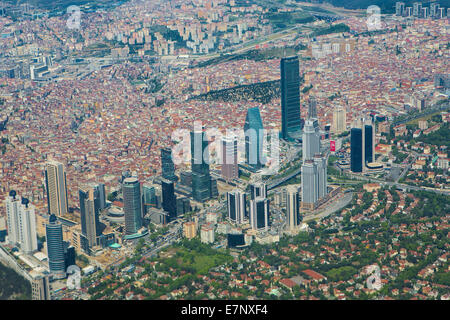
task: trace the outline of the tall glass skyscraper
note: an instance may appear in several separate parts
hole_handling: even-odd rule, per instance
[[[362,172],[363,168],[363,134],[362,129],[358,128],[352,128],[351,131],[351,161],[350,165],[352,173],[353,172]]]
[[[131,235],[137,233],[142,226],[142,204],[140,186],[138,179],[134,177],[124,179],[122,186],[124,206],[125,224],[125,235]]]
[[[282,58],[280,66],[281,70],[281,106],[282,128],[282,139],[289,139],[301,130],[300,98],[300,86],[299,65],[299,61],[297,56]]]
[[[176,201],[176,197],[174,191],[174,182],[166,179],[162,179],[161,183],[162,185],[162,206],[165,211],[169,213],[169,222],[176,218],[177,214]]]
[[[263,157],[263,151],[264,129],[260,114],[259,108],[256,107],[248,109],[244,126],[245,138],[245,150],[246,164],[251,167],[255,170],[262,168],[265,163],[265,159]]]
[[[211,198],[211,179],[209,163],[209,142],[206,137],[206,132],[202,130],[200,131],[191,131],[191,155],[192,177],[192,192],[194,200],[199,202],[203,202]]]
[[[162,148],[161,151],[161,159],[162,177],[169,180],[173,181],[177,181],[178,179],[176,175],[175,174],[175,168],[172,157],[172,150],[168,148]]]
[[[373,144],[374,137],[373,126],[371,125],[364,125],[364,160],[365,164],[369,163],[374,162],[374,142]]]
[[[47,251],[49,267],[50,271],[56,279],[60,279],[66,277],[65,268],[65,262],[64,249],[63,236],[62,225],[57,219],[56,215],[52,214],[49,218],[48,224],[46,224],[46,231]]]

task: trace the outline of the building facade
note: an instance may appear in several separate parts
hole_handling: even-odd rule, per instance
[[[289,139],[296,136],[294,135],[301,130],[300,98],[300,86],[299,63],[298,56],[282,58],[280,63],[281,83],[281,107],[282,129],[282,139]]]

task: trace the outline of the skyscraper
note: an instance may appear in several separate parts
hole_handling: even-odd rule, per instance
[[[308,119],[317,118],[317,103],[315,97],[310,97],[308,107]]]
[[[364,127],[364,165],[368,165],[366,164],[374,162],[374,126],[370,124],[365,124]]]
[[[396,2],[396,7],[395,5],[396,11],[396,16],[402,16],[404,12],[405,8],[405,3],[403,2]]]
[[[303,161],[313,159],[314,155],[320,152],[320,137],[318,119],[308,119],[305,123],[303,134],[302,144],[303,148]]]
[[[20,243],[20,247],[22,251],[28,254],[32,253],[38,249],[37,241],[36,224],[35,211],[34,206],[30,204],[28,198],[22,198],[19,213],[19,225]]]
[[[351,131],[351,156],[350,167],[352,172],[362,172],[363,168],[363,134],[362,129],[358,128],[352,128]]]
[[[259,197],[254,200],[250,200],[250,224],[253,230],[268,231],[270,224],[269,201],[267,198]]]
[[[63,238],[62,225],[57,219],[56,215],[52,214],[49,218],[48,224],[46,224],[46,231],[47,251],[49,267],[51,273],[53,274],[54,278],[61,279],[65,277],[65,262],[64,247]]]
[[[344,107],[340,106],[334,108],[333,113],[333,127],[332,129],[334,133],[338,134],[343,133],[346,129],[346,111]]]
[[[64,167],[62,163],[52,160],[47,162],[45,171],[46,183],[47,196],[48,206],[48,214],[54,214],[58,216],[62,216],[68,213],[68,199],[67,192],[66,175]]]
[[[91,248],[97,245],[97,238],[100,234],[99,217],[99,211],[100,201],[99,194],[98,190],[96,186],[85,186],[79,189],[80,210],[82,234],[87,241],[87,243],[82,245],[83,250],[89,254],[90,248]]]
[[[168,180],[173,181],[177,181],[178,179],[176,175],[175,174],[175,168],[172,157],[172,150],[168,148],[161,148],[161,159],[162,177]]]
[[[23,198],[19,199],[16,194],[16,191],[12,190],[9,195],[5,200],[5,204],[7,216],[8,238],[10,243],[19,247],[21,251],[27,254],[30,254],[38,249],[37,243],[36,222],[34,206],[30,204],[28,198]]]
[[[14,245],[19,244],[20,240],[19,229],[19,212],[20,200],[15,190],[11,190],[8,197],[6,197],[5,201],[5,205],[6,209],[7,219],[8,239],[9,243]]]
[[[319,199],[318,190],[319,181],[319,177],[316,165],[313,160],[307,160],[303,162],[301,176],[302,200],[302,204],[311,208],[313,208]]]
[[[293,186],[290,186],[286,188],[287,193],[286,210],[287,219],[286,224],[287,228],[291,230],[295,229],[300,223],[299,210],[299,203],[300,205],[298,188],[297,188]]]
[[[209,161],[209,142],[206,137],[206,133],[203,129],[200,131],[191,131],[191,156],[192,178],[192,192],[194,200],[200,202],[205,202],[211,198],[211,179]]]
[[[244,223],[244,220],[247,214],[246,211],[246,194],[243,192],[238,190],[234,190],[227,193],[227,203],[228,215],[228,219],[235,223],[239,223],[240,224]]]
[[[256,107],[248,109],[244,126],[245,138],[245,152],[246,164],[251,167],[255,170],[257,170],[263,167],[265,163],[265,159],[263,159],[263,149],[264,133],[264,129],[260,114],[259,108]]]
[[[96,190],[97,188],[99,203],[99,210],[101,210],[105,208],[106,206],[106,199],[105,186],[103,183],[99,183],[95,185]]]
[[[162,179],[161,181],[162,187],[162,207],[165,211],[169,213],[169,222],[177,218],[176,201],[177,200],[174,191],[174,182],[166,179]]]
[[[140,184],[137,178],[133,177],[124,179],[122,186],[124,206],[125,224],[125,235],[131,235],[137,233],[142,226],[142,212],[141,197]]]
[[[250,195],[252,201],[258,197],[261,197],[266,198],[267,196],[267,186],[265,183],[259,182],[260,183],[250,184]]]
[[[280,63],[281,73],[281,106],[282,128],[282,138],[287,139],[291,138],[301,130],[300,98],[300,86],[299,65],[299,61],[297,56],[282,58]]]
[[[223,178],[227,180],[237,179],[239,177],[238,158],[238,142],[237,137],[233,136],[234,137],[225,137],[222,141],[222,158],[221,173]]]
[[[143,187],[143,198],[144,212],[147,213],[150,207],[157,207],[157,200],[155,188],[154,186],[148,184],[144,184]]]
[[[318,199],[320,199],[324,198],[327,194],[327,158],[320,154],[316,154],[314,157],[314,162],[317,168],[318,180]]]

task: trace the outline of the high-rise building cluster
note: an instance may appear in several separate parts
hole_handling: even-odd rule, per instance
[[[375,128],[370,120],[358,119],[351,131],[351,139],[350,143],[351,147],[350,166],[351,171],[356,173],[360,173],[365,171],[367,164],[371,163],[375,161],[374,145],[375,137]]]
[[[424,18],[424,19],[428,18],[441,19],[449,16],[449,8],[441,7],[439,3],[431,1],[429,7],[425,6],[425,3],[419,2],[414,2],[412,7],[407,7],[405,2],[396,2],[395,9],[395,15],[398,16],[409,17]]]

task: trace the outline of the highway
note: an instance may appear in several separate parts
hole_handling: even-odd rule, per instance
[[[340,210],[349,204],[352,200],[353,196],[353,192],[348,192],[339,198],[335,200],[331,206],[329,206],[323,211],[319,213],[313,214],[308,215],[304,217],[303,222],[308,222],[317,219],[322,219]]]

